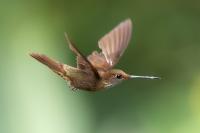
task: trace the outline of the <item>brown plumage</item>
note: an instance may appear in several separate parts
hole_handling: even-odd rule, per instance
[[[65,70],[63,68],[63,64],[60,63],[52,59],[51,59],[48,57],[44,55],[35,53],[31,53],[30,56],[31,56],[40,62],[47,66],[51,69],[57,73],[61,73],[64,74],[65,72]]]
[[[31,56],[48,67],[67,81],[68,81],[71,87],[84,90],[93,91],[101,90],[106,88],[117,84],[124,80],[132,78],[142,78],[155,79],[159,77],[147,76],[137,76],[129,75],[119,69],[112,69],[118,62],[127,47],[131,37],[132,27],[132,23],[130,19],[128,19],[122,22],[111,31],[101,38],[98,42],[98,47],[102,50],[99,54],[96,50],[90,55],[86,58],[76,47],[69,38],[65,32],[65,37],[68,43],[70,49],[76,54],[77,58],[77,68],[61,63],[46,56],[41,54],[32,53]]]
[[[120,58],[123,54],[128,45],[129,42],[131,37],[132,27],[132,23],[130,19],[127,19],[114,28],[112,31],[108,33],[104,36],[98,41],[98,45],[99,47],[102,51],[103,52],[98,55],[97,53],[95,54],[90,55],[88,58],[92,63],[98,57],[92,57],[95,56],[100,56],[106,59],[102,60],[102,63],[103,61],[107,69],[113,68],[115,64],[117,64]],[[95,63],[92,64],[95,66]]]

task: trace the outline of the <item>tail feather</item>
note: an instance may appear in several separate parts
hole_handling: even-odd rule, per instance
[[[55,72],[60,75],[62,74],[62,76],[65,72],[63,68],[63,64],[60,63],[52,59],[51,59],[45,55],[42,54],[32,53],[29,55],[34,58],[43,64],[47,66]]]

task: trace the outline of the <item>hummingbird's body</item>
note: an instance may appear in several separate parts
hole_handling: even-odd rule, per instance
[[[36,59],[42,63],[46,65],[52,70],[60,76],[65,80],[67,81],[70,87],[84,90],[93,91],[101,90],[102,89],[116,85],[118,83],[123,80],[122,77],[118,77],[118,78],[116,81],[115,79],[117,75],[116,76],[117,71],[118,73],[126,75],[122,70],[117,69],[113,69],[109,71],[99,70],[97,71],[99,76],[100,77],[96,77],[94,73],[89,70],[83,70],[79,68],[77,68],[64,64],[58,62],[44,55],[32,53],[31,56]]]
[[[100,39],[98,43],[100,49],[103,51],[101,52],[94,51],[90,56],[86,57],[81,53],[69,39],[66,33],[65,34],[66,39],[69,45],[69,48],[76,54],[77,58],[77,66],[76,68],[56,61],[44,55],[34,53],[30,54],[32,57],[49,67],[52,70],[59,75],[65,80],[67,81],[72,88],[80,89],[89,91],[93,91],[102,90],[106,88],[117,84],[124,80],[132,78],[145,78],[154,79],[158,77],[150,76],[137,76],[129,75],[119,69],[112,69],[118,62],[124,51],[127,47],[129,41],[131,37],[132,27],[131,19],[127,19],[116,27],[110,32]]]

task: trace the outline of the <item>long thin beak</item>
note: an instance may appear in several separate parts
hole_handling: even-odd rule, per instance
[[[128,76],[131,78],[135,78],[148,79],[162,79],[160,77],[148,76],[141,76],[132,75]]]

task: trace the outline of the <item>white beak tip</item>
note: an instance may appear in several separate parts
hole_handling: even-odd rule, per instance
[[[148,76],[140,76],[130,75],[130,78],[136,78],[149,79],[160,79],[158,80],[162,79],[160,77]]]
[[[152,76],[151,79],[160,79],[158,80],[162,79],[160,77],[156,77]]]

